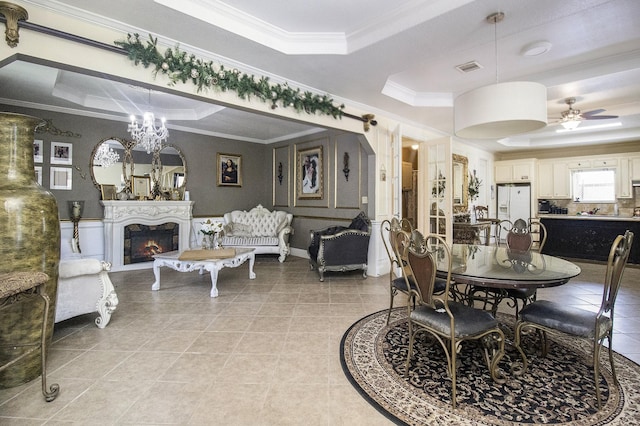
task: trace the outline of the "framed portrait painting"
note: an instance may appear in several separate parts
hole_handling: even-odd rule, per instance
[[[242,155],[217,153],[217,186],[231,186],[242,187]]]
[[[312,148],[303,150],[298,150],[296,159],[297,171],[296,183],[298,199],[323,199],[323,187],[324,183],[323,170],[323,153],[322,146]]]

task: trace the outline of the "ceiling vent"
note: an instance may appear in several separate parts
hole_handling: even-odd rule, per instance
[[[467,73],[484,68],[478,62],[474,61],[471,61],[460,65],[457,65],[455,68],[459,71],[463,73]]]

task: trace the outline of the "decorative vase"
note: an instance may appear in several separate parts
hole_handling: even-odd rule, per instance
[[[46,292],[51,302],[48,315],[47,342],[51,342],[54,324],[60,251],[60,229],[58,209],[54,196],[37,183],[34,170],[33,147],[35,128],[43,120],[31,116],[0,112],[0,206],[0,269],[1,273],[17,271],[40,271],[48,274],[49,280],[46,285]],[[34,342],[40,339],[43,309],[41,300],[36,298],[11,305],[2,311],[0,325],[0,365],[25,349],[11,346],[21,342]],[[40,353],[35,352],[0,372],[0,388],[7,388],[26,383],[41,375]]]
[[[202,240],[202,249],[210,250],[215,248],[215,234],[204,234]]]

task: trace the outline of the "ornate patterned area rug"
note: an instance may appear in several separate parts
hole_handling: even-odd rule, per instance
[[[465,343],[459,356],[457,375],[457,408],[451,409],[451,382],[446,371],[446,360],[442,347],[426,333],[419,333],[408,378],[403,378],[409,340],[405,308],[393,310],[390,322],[386,326],[386,310],[369,315],[352,325],[341,340],[341,361],[344,372],[357,390],[383,414],[398,424],[423,425],[449,424],[464,425],[534,425],[541,424],[564,425],[640,425],[640,366],[617,353],[614,357],[619,386],[615,385],[610,371],[608,352],[604,351],[601,361],[601,387],[603,406],[598,412],[591,361],[589,354],[593,347],[586,342],[563,335],[549,335],[549,354],[544,358],[538,355],[539,342],[529,338],[524,342],[529,361],[528,370],[520,377],[513,376],[510,371],[511,361],[521,362],[516,350],[508,344],[500,366],[507,374],[507,383],[503,385],[494,384],[489,374],[480,346],[473,342]],[[514,316],[497,314],[509,340],[513,337]]]

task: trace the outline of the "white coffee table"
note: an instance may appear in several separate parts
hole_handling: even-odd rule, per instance
[[[155,281],[152,286],[152,290],[160,290],[160,267],[165,266],[180,272],[190,272],[198,270],[202,274],[205,270],[210,272],[212,286],[210,294],[212,298],[218,296],[217,281],[219,271],[225,267],[237,267],[244,263],[248,258],[249,262],[249,279],[255,279],[256,275],[253,270],[255,259],[255,249],[251,248],[238,248],[234,257],[219,259],[197,260],[180,260],[181,251],[174,251],[155,255],[153,267]]]

